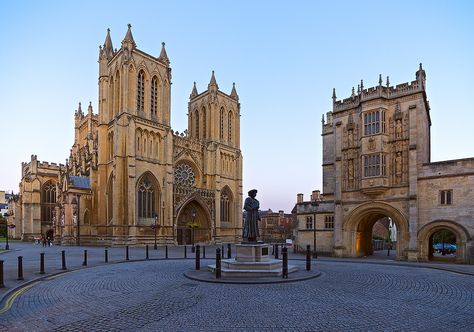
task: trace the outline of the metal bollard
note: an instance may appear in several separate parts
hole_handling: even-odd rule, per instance
[[[44,253],[40,253],[40,272],[38,273],[42,274],[45,274],[44,257]]]
[[[221,257],[225,256],[224,255],[224,245],[222,245],[221,248]]]
[[[195,268],[196,270],[200,270],[200,246],[198,245],[196,245],[195,258]]]
[[[283,247],[282,250],[282,257],[283,261],[282,272],[282,278],[287,279],[288,277],[288,251],[286,247]]]
[[[218,248],[216,250],[216,279],[220,279],[221,277],[221,250],[222,249]]]
[[[187,258],[187,247],[188,246],[184,245],[184,258]]]
[[[83,266],[87,266],[87,250],[84,250],[84,259],[82,264]]]
[[[22,256],[18,256],[18,276],[17,280],[24,280],[23,275],[23,265],[22,261],[23,257]]]
[[[206,258],[206,248],[207,247],[203,246],[203,258]]]
[[[275,247],[275,259],[279,259],[279,251],[278,244],[276,244]]]
[[[231,257],[231,244],[229,244],[231,243],[227,244],[227,258],[230,259]]]
[[[168,247],[166,244],[165,249],[165,258],[168,259]]]
[[[128,262],[129,258],[129,247],[127,244],[126,249],[126,259]]]
[[[62,266],[62,270],[66,270],[67,269],[66,266],[65,251],[66,250],[62,250],[61,253]]]
[[[149,247],[150,246],[146,245],[146,260],[150,259],[149,258]]]
[[[105,249],[105,253],[104,251],[105,257],[105,263],[108,263],[108,249]]]
[[[0,260],[0,288],[5,288],[4,281],[4,274],[3,265],[4,261],[2,260]]]
[[[311,252],[310,245],[307,245],[306,256],[306,271],[311,271]]]

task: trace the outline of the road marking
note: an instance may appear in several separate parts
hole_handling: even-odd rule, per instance
[[[0,314],[3,314],[9,310],[12,306],[17,297],[18,297],[32,287],[38,283],[40,282],[38,281],[37,281],[27,285],[20,289],[16,291],[10,296],[6,302],[4,307],[1,309],[0,310]]]

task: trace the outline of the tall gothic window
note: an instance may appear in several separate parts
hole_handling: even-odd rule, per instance
[[[199,113],[197,109],[195,112],[195,136],[198,140],[200,138],[199,131]]]
[[[143,70],[140,70],[138,74],[137,85],[137,101],[136,99],[137,107],[137,111],[140,112],[144,112],[144,105],[145,85],[145,75]]]
[[[51,222],[53,216],[54,206],[56,202],[56,185],[49,181],[43,185],[41,193],[41,220],[44,222]]]
[[[221,222],[230,222],[230,214],[231,216],[230,207],[231,207],[230,200],[231,202],[230,195],[228,191],[229,190],[225,190],[221,193],[220,204],[220,218]]]
[[[151,115],[155,117],[156,118],[157,117],[158,99],[158,79],[155,75],[152,80],[151,87],[151,98],[150,102],[151,106]]]
[[[202,109],[202,115],[203,131],[203,136],[202,134],[203,139],[206,139],[206,132],[207,130],[206,125],[207,127],[206,120],[206,109],[204,106]]]
[[[113,181],[112,174],[109,178],[107,193],[107,218],[108,222],[112,221],[113,217]]]
[[[229,143],[232,143],[232,138],[233,140],[232,133],[232,127],[233,117],[232,112],[229,112],[228,117],[228,139]]]
[[[154,218],[156,213],[156,203],[157,193],[152,181],[148,174],[143,177],[138,186],[137,193],[137,198],[138,218]]]
[[[221,108],[220,113],[220,139],[223,140],[224,138],[224,110],[225,109]]]

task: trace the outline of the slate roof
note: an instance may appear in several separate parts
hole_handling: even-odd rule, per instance
[[[88,177],[80,176],[70,176],[70,179],[72,183],[72,186],[76,188],[87,189],[91,189],[90,183],[90,179]]]

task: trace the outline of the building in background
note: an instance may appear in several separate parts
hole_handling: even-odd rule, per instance
[[[333,231],[318,242],[317,250],[323,247],[335,256],[355,257],[372,255],[372,240],[374,223],[384,218],[390,218],[395,225],[396,249],[397,260],[429,260],[433,254],[433,236],[441,230],[451,231],[455,236],[457,250],[456,261],[474,263],[474,158],[434,162],[430,160],[431,141],[430,136],[431,121],[429,104],[426,93],[426,74],[421,65],[414,81],[391,86],[387,76],[385,84],[380,76],[377,87],[364,88],[363,80],[347,99],[337,100],[335,90],[333,92],[333,108],[322,121],[323,153],[323,199],[319,202],[303,202],[302,196],[297,199],[298,223],[298,243],[300,247],[311,243],[311,213],[316,221],[316,234],[319,241],[319,229],[327,216],[333,216]],[[318,221],[318,212],[325,217]]]
[[[99,51],[99,95],[98,114],[94,113],[91,103],[84,113],[80,102],[75,114],[75,139],[65,164],[40,162],[34,154],[28,163],[22,163],[20,190],[15,202],[13,222],[17,225],[17,236],[27,241],[42,235],[54,237],[55,241],[64,244],[115,244],[152,242],[156,230],[159,243],[191,244],[191,223],[197,227],[194,234],[196,243],[235,241],[241,238],[242,202],[242,156],[240,148],[240,103],[234,84],[229,95],[219,89],[213,71],[207,89],[199,93],[194,83],[188,106],[188,129],[181,133],[170,128],[171,74],[170,62],[163,43],[160,55],[156,57],[137,48],[129,24],[128,29],[119,49],[114,49],[109,31]]]

